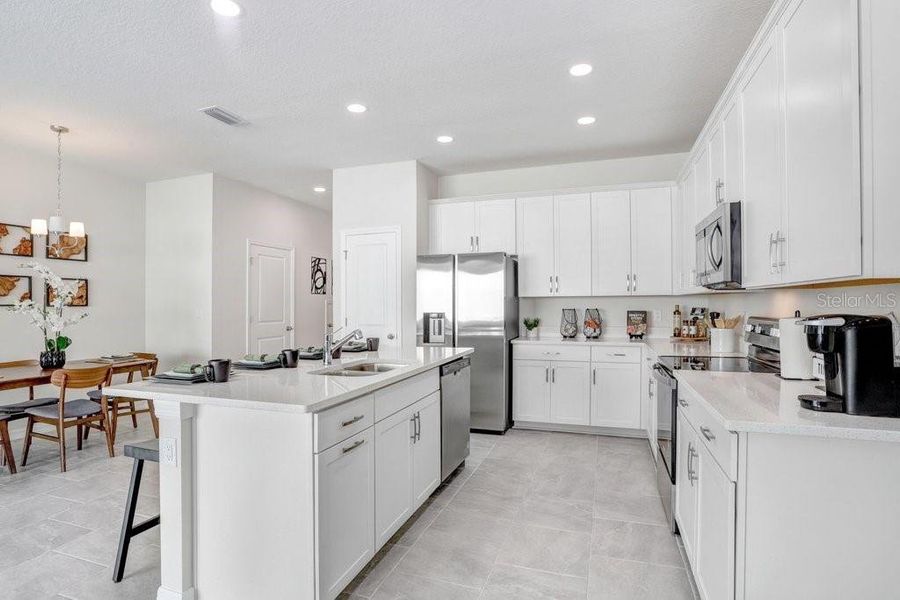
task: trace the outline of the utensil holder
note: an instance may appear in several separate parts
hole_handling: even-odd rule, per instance
[[[710,350],[714,353],[732,353],[737,352],[737,333],[736,329],[716,328],[710,328]]]

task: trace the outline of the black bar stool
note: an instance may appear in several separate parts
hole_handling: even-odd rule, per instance
[[[144,461],[159,462],[159,443],[157,439],[125,445],[124,450],[125,455],[134,459],[132,474],[126,504],[126,509],[119,541],[116,562],[112,580],[117,583],[122,581],[130,542],[132,538],[160,523],[159,514],[135,526],[134,522],[136,506],[138,500]]]

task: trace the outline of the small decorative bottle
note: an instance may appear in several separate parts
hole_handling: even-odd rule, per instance
[[[674,337],[680,337],[682,333],[682,321],[681,316],[680,305],[676,305],[673,314],[673,333]]]

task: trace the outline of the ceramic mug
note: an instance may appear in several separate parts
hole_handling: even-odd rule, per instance
[[[297,368],[299,356],[299,351],[295,349],[283,349],[278,357],[279,362],[283,368]]]
[[[228,359],[213,359],[208,361],[208,365],[204,367],[204,373],[206,381],[211,382],[227,382],[229,378],[231,369],[231,361]]]

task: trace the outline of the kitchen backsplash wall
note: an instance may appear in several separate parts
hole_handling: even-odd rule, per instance
[[[541,336],[547,339],[558,338],[562,308],[577,308],[580,328],[585,308],[599,308],[603,320],[604,338],[625,336],[626,310],[648,310],[649,337],[667,337],[671,335],[672,313],[676,304],[680,305],[683,314],[688,314],[690,307],[702,306],[729,316],[737,314],[774,317],[778,318],[792,316],[795,310],[800,310],[803,315],[830,313],[887,314],[893,311],[900,315],[897,305],[900,300],[900,284],[890,284],[816,289],[787,289],[714,293],[688,296],[549,298],[520,298],[520,317],[541,317]],[[524,336],[524,327],[520,324],[520,334]]]

